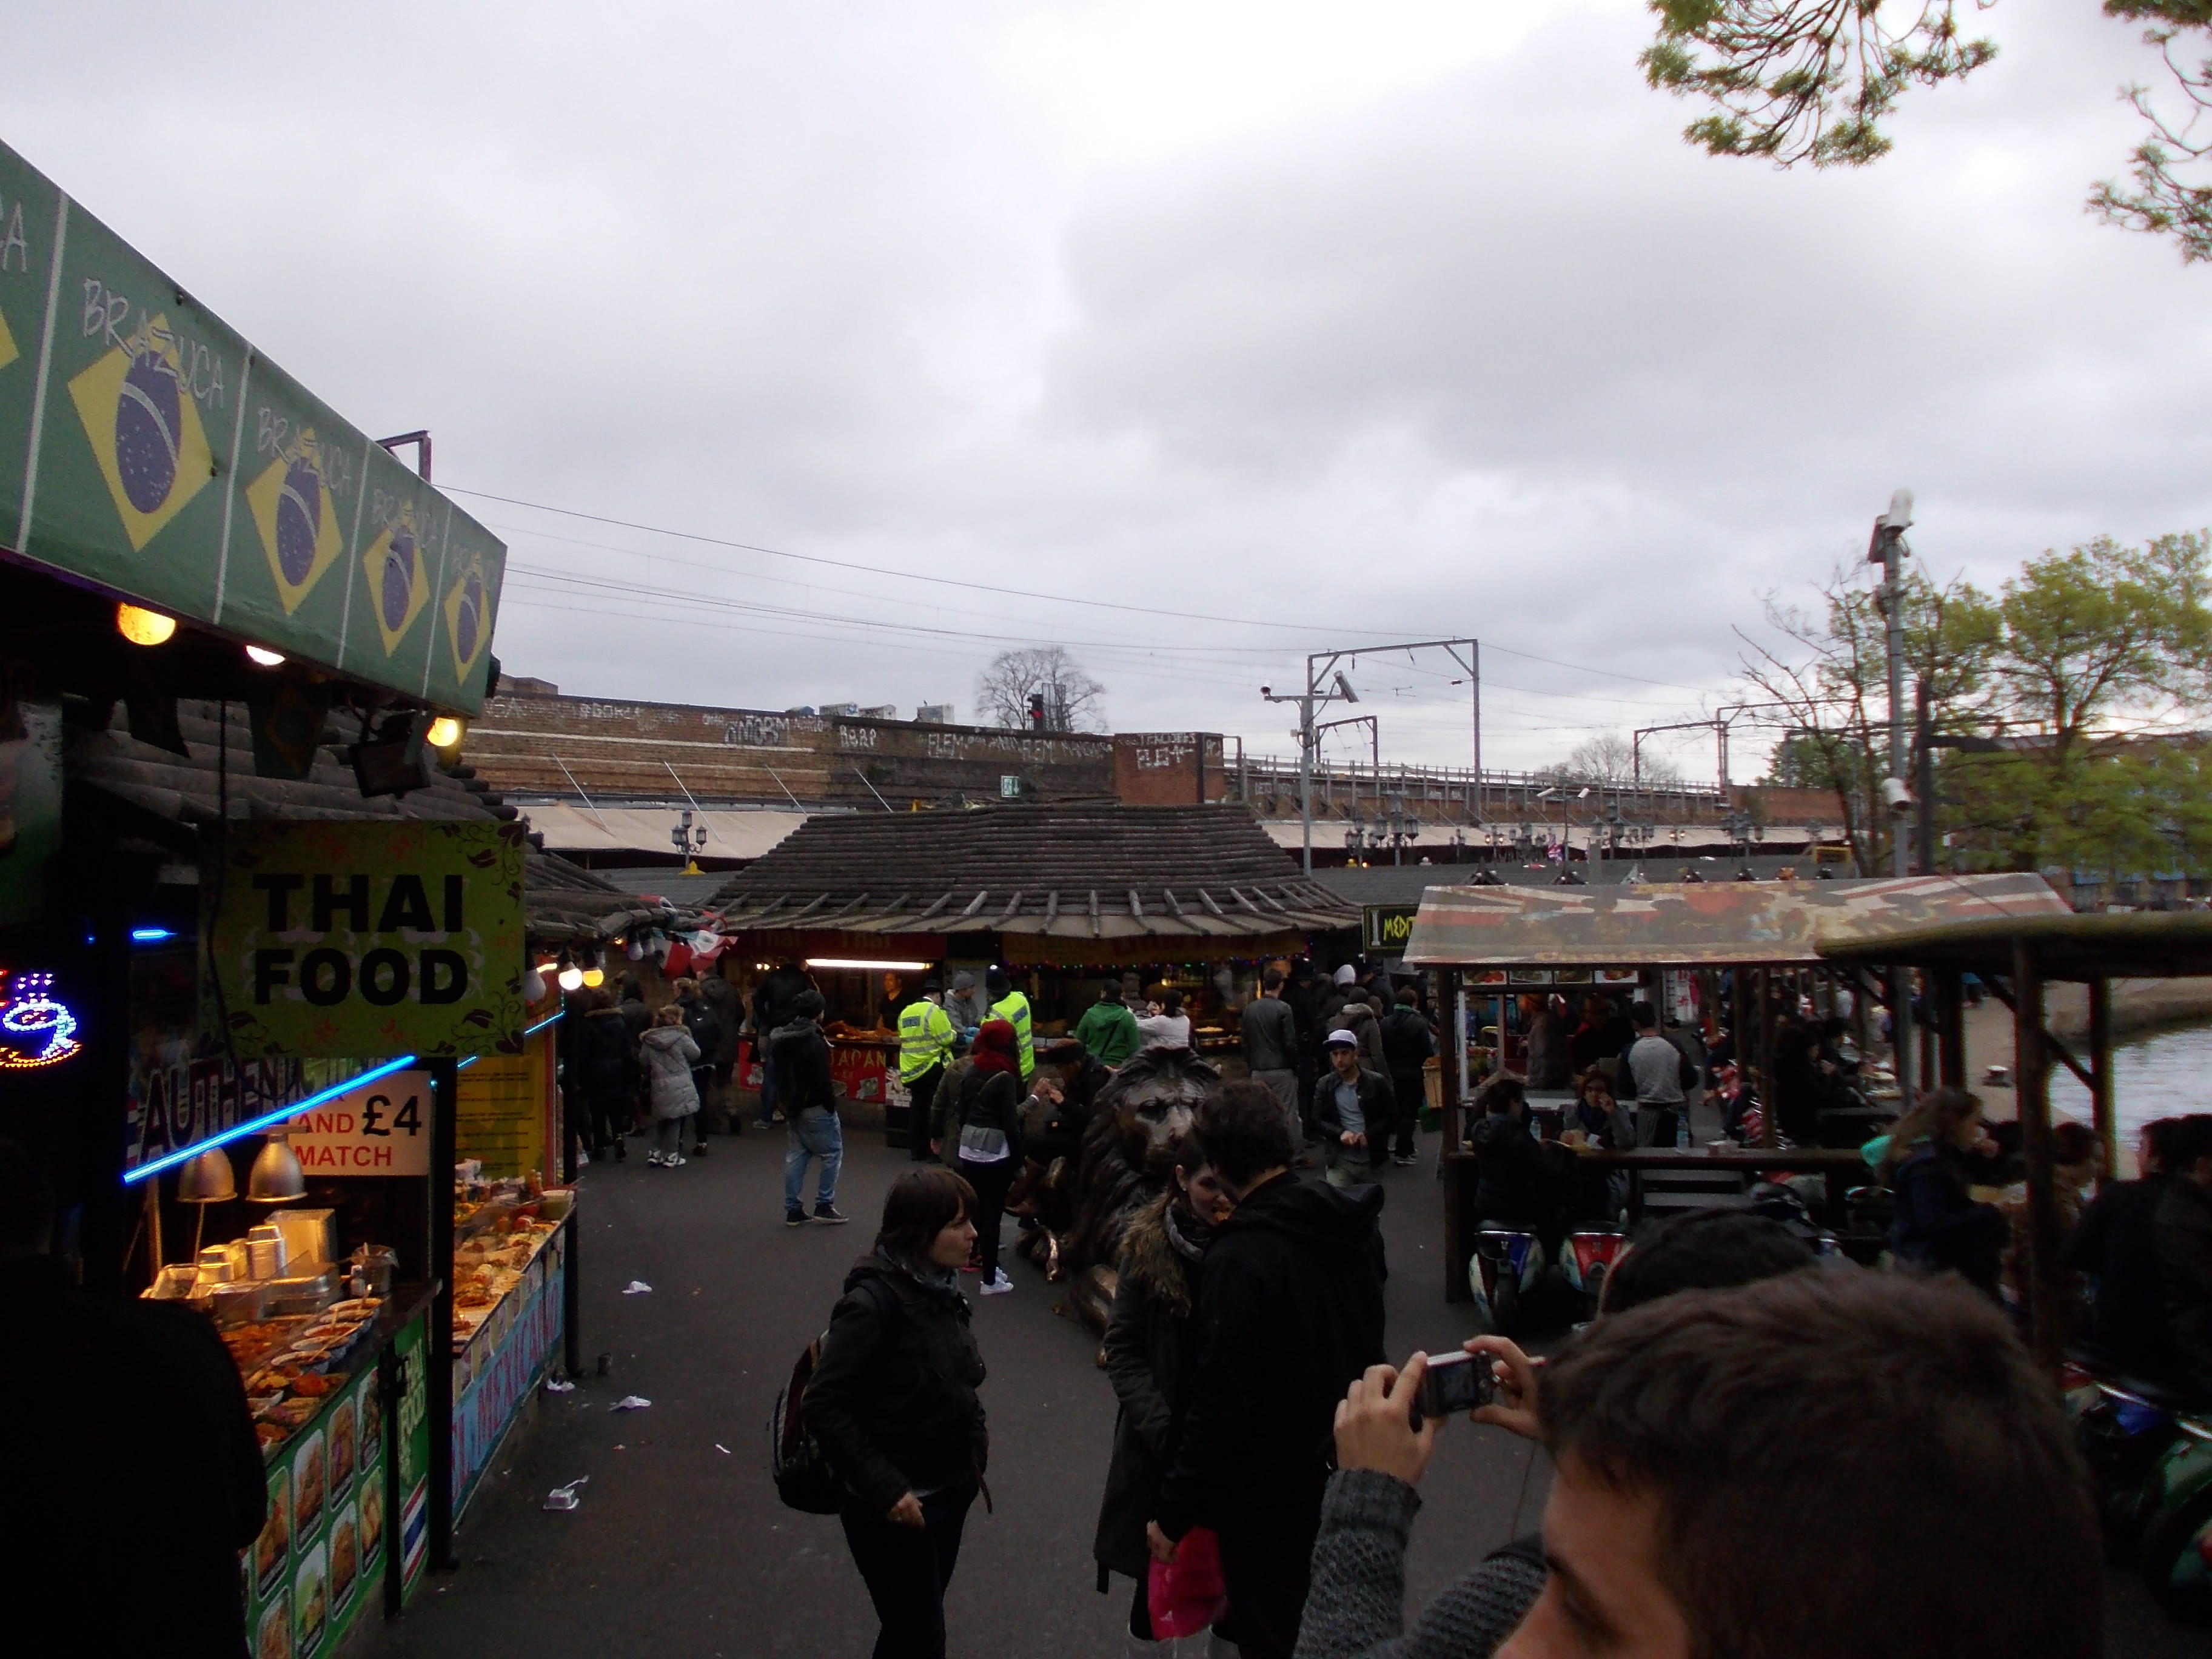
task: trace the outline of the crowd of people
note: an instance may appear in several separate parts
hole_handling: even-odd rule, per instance
[[[1255,1080],[1219,1087],[1176,1148],[1172,1178],[1127,1231],[1102,1359],[1119,1408],[1093,1540],[1099,1590],[1129,1580],[1129,1659],[1172,1654],[1176,1638],[1156,1629],[1152,1579],[1194,1548],[1220,1565],[1210,1649],[1252,1659],[1544,1659],[1603,1653],[1678,1656],[2087,1656],[2101,1651],[2102,1564],[2087,1475],[2051,1388],[2000,1311],[1956,1279],[1823,1263],[1797,1231],[1755,1212],[1693,1212],[1643,1230],[1608,1282],[1597,1320],[1546,1364],[1498,1335],[1464,1345],[1494,1382],[1474,1422],[1537,1443],[1555,1471],[1540,1533],[1479,1553],[1447,1591],[1408,1616],[1405,1558],[1442,1419],[1419,1410],[1428,1356],[1388,1361],[1380,1188],[1315,1180],[1297,1170],[1298,1128],[1273,1090]],[[944,1595],[988,1459],[982,1364],[955,1273],[988,1202],[961,1173],[929,1165],[894,1183],[874,1249],[848,1276],[803,1412],[847,1484],[843,1528],[882,1625],[877,1659],[946,1653]]]

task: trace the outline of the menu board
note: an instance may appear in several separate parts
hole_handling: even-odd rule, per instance
[[[373,1364],[333,1395],[316,1420],[269,1450],[268,1511],[264,1530],[243,1556],[241,1567],[254,1659],[319,1659],[334,1652],[363,1609],[380,1601],[388,1534],[389,1472],[377,1366]],[[419,1350],[423,1322],[418,1316],[401,1334],[412,1333]]]

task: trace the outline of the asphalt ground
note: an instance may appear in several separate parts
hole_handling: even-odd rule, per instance
[[[545,1394],[508,1440],[457,1533],[458,1570],[433,1577],[404,1618],[369,1630],[354,1651],[383,1659],[608,1659],[608,1656],[859,1656],[871,1649],[876,1621],[836,1521],[784,1510],[767,1474],[767,1418],[795,1355],[823,1328],[850,1264],[868,1248],[884,1191],[908,1161],[875,1133],[851,1132],[838,1200],[853,1224],[786,1229],[781,1202],[782,1134],[748,1130],[675,1171],[647,1167],[637,1140],[628,1160],[584,1170],[579,1246],[584,1376],[574,1394]],[[975,1300],[975,1327],[987,1362],[994,1513],[973,1510],[946,1607],[951,1654],[1005,1659],[1121,1655],[1130,1582],[1097,1594],[1091,1542],[1110,1452],[1115,1405],[1089,1329],[1052,1311],[1059,1295],[1028,1262],[1009,1257],[1013,1293]],[[1444,1437],[1427,1477],[1409,1565],[1409,1606],[1418,1607],[1491,1547],[1540,1523],[1549,1470],[1525,1442],[1460,1421]],[[1422,1137],[1422,1165],[1385,1171],[1389,1349],[1453,1347],[1475,1328],[1469,1309],[1442,1300],[1442,1205],[1433,1134]],[[2114,1577],[2107,1623],[2113,1655],[2201,1655],[2201,1636],[2170,1626],[2128,1579]],[[588,1475],[574,1512],[542,1510],[549,1489]],[[644,1411],[611,1410],[627,1394],[652,1401]],[[633,1279],[651,1285],[650,1294],[622,1294]]]

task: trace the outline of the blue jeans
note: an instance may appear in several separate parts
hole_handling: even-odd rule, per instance
[[[836,1113],[812,1106],[788,1119],[785,1171],[785,1200],[787,1212],[802,1209],[801,1193],[808,1159],[818,1157],[822,1161],[817,1195],[817,1207],[832,1205],[842,1159],[842,1125]]]
[[[757,1125],[765,1127],[772,1121],[775,1110],[775,1072],[769,1048],[763,1043],[760,1049],[762,1077]]]

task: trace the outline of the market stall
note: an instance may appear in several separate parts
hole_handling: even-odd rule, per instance
[[[1780,975],[1825,967],[1824,948],[1849,943],[1866,946],[1947,921],[1996,921],[2068,915],[2068,907],[2039,876],[1984,875],[1800,882],[1643,884],[1624,887],[1439,886],[1425,892],[1404,954],[1408,965],[1441,969],[1449,975],[1456,1051],[1455,1109],[1449,1112],[1443,1176],[1446,1182],[1445,1293],[1448,1300],[1467,1300],[1476,1169],[1467,1123],[1480,1083],[1513,1061],[1506,1000],[1521,986],[1595,988],[1601,975],[1610,985],[1662,992],[1665,975],[1732,969],[1737,1000],[1730,1023],[1765,1100],[1771,1100],[1771,1059]],[[1759,1148],[1739,1158],[1741,1174],[1755,1168]],[[1771,1152],[1775,1130],[1770,1112],[1765,1139]]]
[[[1310,953],[1323,939],[1354,941],[1360,912],[1301,875],[1241,810],[1222,806],[1139,807],[1104,805],[991,806],[964,811],[817,817],[726,884],[706,905],[714,932],[757,973],[786,961],[805,964],[831,1004],[827,1026],[843,1065],[844,1098],[866,1102],[881,1090],[894,1135],[904,1134],[892,1055],[896,1006],[919,992],[923,977],[1002,966],[1030,1000],[1039,1039],[1069,1031],[1109,976],[1121,979],[1139,999],[1178,988],[1193,1018],[1194,1045],[1217,1054],[1235,1052],[1237,1014],[1267,963]]]
[[[501,544],[392,454],[319,401],[15,154],[0,146],[15,259],[1,292],[0,405],[0,1133],[25,1148],[53,1201],[51,1237],[90,1294],[177,1299],[215,1322],[240,1368],[268,1464],[270,1522],[240,1565],[256,1653],[312,1658],[333,1651],[366,1607],[397,1608],[427,1565],[449,1559],[453,1212],[448,1195],[459,1061],[523,1046],[520,826],[451,764],[495,672],[489,651],[505,560]],[[83,296],[97,295],[98,329],[76,326]]]

